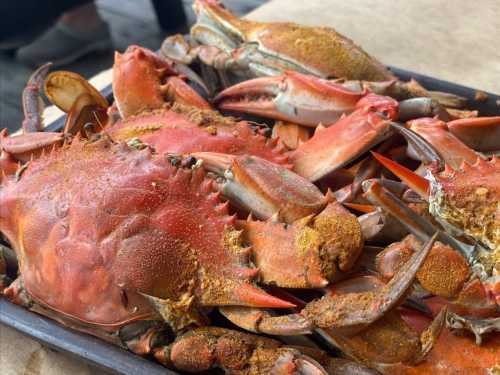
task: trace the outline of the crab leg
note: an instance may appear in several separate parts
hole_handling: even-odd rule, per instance
[[[318,330],[319,334],[325,339],[340,347],[346,355],[379,370],[386,369],[400,363],[414,364],[422,360],[432,347],[440,332],[443,327],[446,313],[444,309],[436,319],[420,336],[403,321],[399,312],[391,311],[376,323],[357,335],[351,336],[339,334],[336,330],[330,329]],[[373,276],[362,276],[339,283],[329,289],[329,295],[335,295],[356,292],[366,292],[381,287],[384,282]],[[390,335],[391,341],[388,347],[381,347],[378,340],[386,335]]]
[[[450,117],[448,113],[439,103],[432,99],[427,97],[417,97],[400,101],[399,120],[402,121],[406,121],[411,119],[415,119],[425,117],[432,117],[437,116],[443,120],[449,120]]]
[[[374,361],[372,356],[368,355],[365,340],[369,341],[378,336],[375,332],[391,332],[393,338],[397,337],[397,342],[391,357],[390,363],[397,362],[411,363],[420,361],[428,352],[439,334],[444,322],[444,310],[436,320],[421,337],[421,343],[415,348],[415,340],[403,326],[404,324],[394,315],[393,308],[402,301],[412,283],[416,273],[432,248],[437,236],[437,232],[423,249],[412,256],[412,260],[401,267],[399,271],[388,284],[382,286],[378,284],[372,285],[367,278],[366,282],[350,281],[345,282],[346,286],[339,287],[343,293],[332,294],[310,303],[299,313],[278,317],[274,317],[266,312],[260,312],[255,309],[227,309],[224,313],[230,320],[248,329],[258,332],[267,332],[269,322],[277,322],[277,329],[270,328],[271,333],[278,332],[283,335],[289,335],[298,332],[304,333],[317,326],[328,330],[318,330],[319,334],[324,334],[348,355],[378,369],[378,361]],[[412,343],[407,351],[403,346]],[[364,330],[373,332],[364,334]],[[367,281],[368,289],[364,288]]]
[[[393,194],[381,186],[376,179],[368,180],[363,183],[363,189],[367,198],[373,203],[381,207],[395,217],[418,238],[423,241],[428,241],[432,233],[435,233],[437,230],[435,226],[417,214],[407,206],[398,198]],[[476,248],[475,246],[467,245],[444,232],[439,231],[439,240],[444,243],[456,249],[468,260],[472,258]]]
[[[65,138],[63,133],[55,132],[36,132],[6,137],[2,142],[2,147],[4,151],[14,156],[16,160],[23,162],[29,161],[32,155],[35,155],[43,150],[51,147],[56,144],[61,143]]]
[[[456,330],[467,330],[473,333],[476,341],[476,345],[482,345],[482,336],[491,332],[500,332],[500,317],[493,318],[487,319],[479,319],[475,318],[463,317],[457,314],[450,312],[447,317],[447,327]]]
[[[321,351],[309,348],[289,347],[278,341],[273,339],[223,328],[209,326],[190,330],[178,336],[173,340],[167,327],[160,322],[143,320],[131,323],[121,328],[119,334],[119,338],[122,344],[135,353],[142,356],[151,355],[159,362],[167,367],[187,372],[204,372],[217,368],[222,369],[227,374],[267,374],[300,375],[329,375],[324,369],[338,362]],[[372,374],[369,372],[360,372],[360,374]],[[357,368],[364,369],[360,364]],[[356,368],[354,363],[352,367]]]
[[[250,332],[261,333],[272,335],[280,335],[284,336],[310,334],[313,330],[312,323],[299,314],[293,314],[280,316],[276,316],[271,310],[267,310],[255,308],[232,306],[220,307],[219,310],[228,320],[240,327]]]
[[[175,342],[165,348],[154,348],[154,354],[157,360],[168,366],[172,366],[180,370],[190,372],[201,372],[216,368],[224,369],[226,373],[237,374],[329,375],[324,368],[315,360],[295,349],[287,347],[275,340],[263,337],[216,327],[197,328],[176,338]]]
[[[65,138],[63,134],[56,132],[43,132],[42,114],[43,110],[43,103],[40,97],[41,89],[46,75],[49,69],[51,64],[45,64],[36,70],[31,77],[26,87],[23,92],[23,107],[25,118],[22,126],[23,134],[8,137],[6,129],[1,131],[0,138],[0,143],[1,163],[2,171],[6,174],[12,173],[14,160],[25,162],[29,161],[31,157],[37,155],[44,150],[61,143]]]
[[[313,322],[318,327],[336,329],[341,333],[351,335],[362,330],[382,317],[400,303],[414,280],[416,273],[424,261],[438,236],[437,231],[421,250],[414,255],[410,261],[406,263],[394,277],[383,287],[375,291],[359,293],[348,293],[336,296],[323,298],[309,303],[301,313]]]
[[[359,292],[355,290],[341,295],[327,296],[310,303],[298,314],[313,325],[308,324],[296,314],[286,317],[280,317],[282,322],[287,322],[281,326],[280,334],[291,334],[314,327],[327,328],[334,330],[338,335],[353,335],[363,330],[385,315],[402,301],[413,281],[418,270],[432,247],[437,236],[437,232],[423,249],[413,255],[410,261],[404,264],[390,282],[377,290]],[[254,324],[257,319],[255,311],[251,311],[248,321],[245,317],[234,318],[230,320],[255,327]],[[232,313],[239,312],[233,310]]]
[[[22,128],[25,133],[40,132],[43,128],[41,114],[44,108],[43,102],[40,97],[40,91],[44,82],[45,77],[50,69],[51,63],[46,63],[38,68],[31,76],[24,90],[23,89],[22,99],[24,114],[25,118],[22,125]]]
[[[347,89],[342,86],[320,78],[291,71],[287,72],[280,76],[259,78],[242,82],[227,89],[218,94],[214,100],[221,109],[248,113],[281,120],[293,122],[308,126],[315,127],[319,124],[330,124],[338,120],[341,115],[351,113],[359,100],[366,95],[366,91],[356,92]]]
[[[357,91],[364,89],[368,89],[369,91],[379,95],[385,95],[390,96],[398,100],[402,100],[416,98],[420,100],[424,98],[429,99],[428,104],[441,115],[450,116],[443,111],[440,106],[448,108],[464,108],[467,103],[467,99],[463,97],[448,93],[435,91],[428,91],[413,79],[407,82],[400,81],[395,79],[386,81],[373,81],[345,80],[341,79],[337,81],[347,88]]]

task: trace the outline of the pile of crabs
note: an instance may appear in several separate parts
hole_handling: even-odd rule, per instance
[[[113,105],[78,74],[40,67],[32,76],[23,94],[25,117],[20,135],[1,134],[0,231],[7,242],[0,254],[0,293],[6,298],[74,329],[100,337],[180,371],[201,372],[217,367],[229,374],[492,374],[500,370],[500,163],[494,152],[500,150],[500,117],[481,117],[462,108],[464,99],[443,93],[429,92],[415,82],[401,82],[379,63],[334,30],[281,23],[264,24],[238,19],[215,0],[196,0],[194,6],[198,18],[188,41],[179,35],[166,39],[159,54],[134,45],[116,55],[113,70]],[[43,132],[40,95],[43,86],[50,101],[68,113],[63,132]],[[324,349],[336,348],[332,357]]]

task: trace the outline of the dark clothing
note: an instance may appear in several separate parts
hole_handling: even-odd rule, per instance
[[[10,40],[22,40],[26,45],[46,29],[53,25],[57,20],[61,14],[91,1],[92,0],[0,0],[0,17],[2,21],[0,23],[0,44]],[[153,5],[156,12],[159,24],[163,30],[172,30],[177,29],[186,23],[186,18],[181,0],[152,0]]]
[[[73,8],[84,4],[90,2],[90,0],[4,0],[0,2],[0,17],[2,20],[0,23],[0,43],[10,39],[25,37],[27,39],[34,38],[53,24],[59,17],[63,13]]]

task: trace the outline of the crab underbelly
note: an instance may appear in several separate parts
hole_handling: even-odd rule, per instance
[[[467,195],[468,199],[457,200],[455,195],[446,194],[443,186],[438,183],[434,180],[431,185],[431,192],[429,202],[429,211],[443,226],[451,234],[460,236],[465,235],[474,239],[484,245],[484,249],[477,251],[474,255],[474,261],[479,263],[488,276],[497,279],[500,273],[500,201],[494,198],[494,193],[487,188],[482,186],[471,188]]]

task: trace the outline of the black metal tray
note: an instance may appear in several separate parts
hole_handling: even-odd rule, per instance
[[[56,322],[29,311],[0,298],[0,323],[11,327],[59,351],[65,352],[82,360],[109,372],[113,373],[131,375],[141,374],[158,375],[173,375],[178,373],[169,370],[152,361],[147,360],[136,355],[88,335],[76,332],[66,328]],[[481,102],[475,101],[476,89],[474,89],[403,70],[391,67],[392,71],[403,80],[415,79],[427,89],[430,90],[447,92],[465,97],[469,100],[468,108],[479,110],[480,115],[485,116],[500,115],[500,95],[487,93],[488,99]],[[61,129],[64,123],[64,117],[48,125],[47,130],[56,131]],[[112,97],[111,84],[101,91],[106,97]]]

